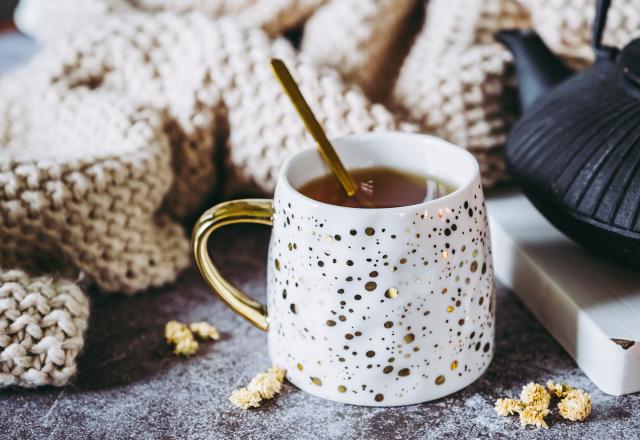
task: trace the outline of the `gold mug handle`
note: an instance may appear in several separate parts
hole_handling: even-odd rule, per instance
[[[212,233],[223,226],[239,223],[255,223],[267,225],[273,225],[273,201],[268,199],[242,199],[221,203],[211,208],[201,215],[194,227],[192,237],[192,246],[196,262],[201,274],[211,289],[218,294],[223,301],[233,310],[259,328],[266,331],[268,327],[267,310],[266,306],[254,300],[228,282],[220,273],[210,257],[207,246],[208,241]]]

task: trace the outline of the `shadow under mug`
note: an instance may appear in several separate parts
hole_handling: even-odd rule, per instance
[[[198,267],[209,285],[229,307],[268,333],[268,348],[272,362],[286,369],[289,382],[314,395],[344,403],[374,406],[389,406],[413,404],[440,398],[469,385],[485,371],[493,356],[495,304],[490,240],[478,165],[470,152],[429,135],[388,132],[346,136],[333,142],[347,168],[383,166],[442,178],[458,189],[442,198],[414,205],[393,208],[363,209],[329,205],[306,197],[296,190],[308,181],[329,172],[314,148],[292,154],[280,169],[274,199],[247,199],[221,203],[201,215],[193,231],[193,246]],[[246,296],[221,276],[207,251],[207,242],[213,232],[224,225],[244,222],[272,225],[267,272],[267,307]]]

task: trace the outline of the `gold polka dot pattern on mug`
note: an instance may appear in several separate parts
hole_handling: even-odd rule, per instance
[[[447,387],[485,369],[492,356],[494,308],[491,257],[484,203],[472,196],[458,206],[417,213],[401,228],[373,222],[369,225],[338,224],[334,219],[315,217],[289,204],[285,206],[277,200],[274,222],[279,222],[287,233],[287,239],[277,238],[270,243],[270,255],[274,262],[268,273],[280,294],[268,296],[268,310],[287,310],[290,316],[287,320],[271,323],[270,338],[275,338],[273,357],[289,368],[288,376],[294,384],[308,384],[345,395],[367,395],[371,402],[380,404],[426,387]]]

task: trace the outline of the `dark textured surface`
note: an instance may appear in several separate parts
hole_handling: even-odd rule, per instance
[[[287,383],[281,396],[255,410],[245,411],[233,407],[227,399],[232,390],[247,383],[254,374],[267,368],[266,335],[231,312],[207,290],[196,271],[190,270],[171,286],[131,298],[94,294],[86,348],[79,361],[79,373],[72,384],[62,389],[6,390],[0,392],[0,438],[289,438],[293,439],[456,438],[640,438],[640,395],[613,397],[600,393],[515,298],[503,288],[498,288],[497,352],[488,372],[471,386],[449,397],[422,405],[394,408],[363,408],[333,403],[305,394]],[[529,381],[544,381],[548,379],[564,381],[593,393],[594,410],[590,419],[583,423],[563,421],[555,415],[549,419],[551,427],[548,431],[520,427],[516,417],[500,418],[493,413],[493,403],[497,397],[517,395],[522,385]],[[268,229],[258,227],[230,227],[215,244],[214,257],[229,278],[257,298],[263,296]],[[163,325],[170,319],[189,321],[205,319],[216,325],[224,335],[220,341],[202,344],[199,353],[190,359],[176,358],[163,340]]]

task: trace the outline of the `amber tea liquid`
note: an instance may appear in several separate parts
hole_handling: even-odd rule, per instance
[[[417,204],[442,197],[454,191],[454,187],[441,179],[432,176],[416,174],[385,167],[372,167],[348,170],[358,186],[358,194],[354,197],[348,197],[337,180],[331,173],[312,180],[300,187],[299,191],[306,196],[324,203],[346,207],[365,208],[391,208]]]

